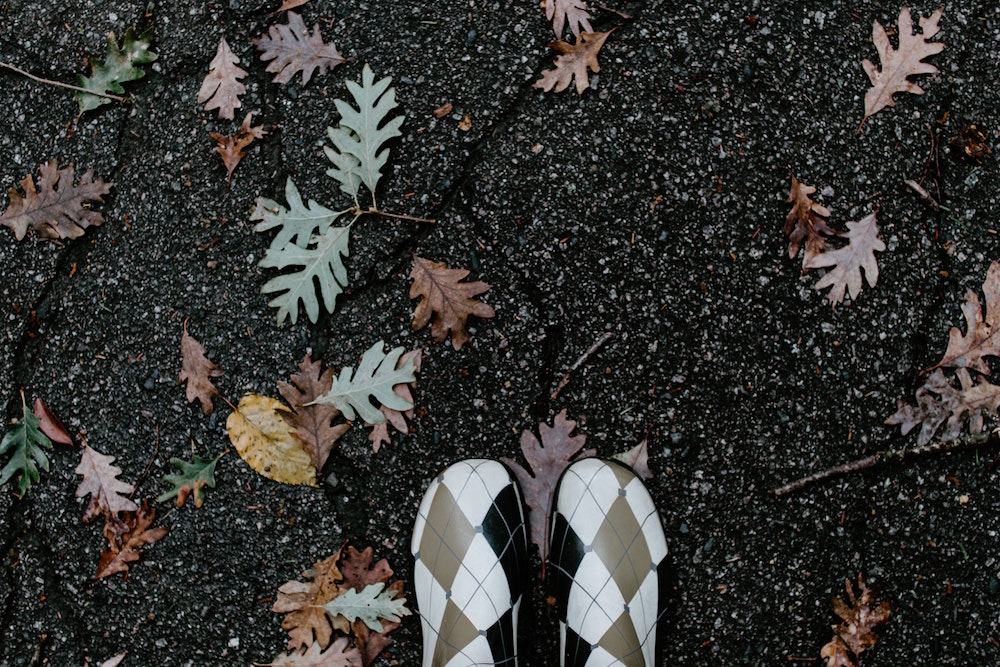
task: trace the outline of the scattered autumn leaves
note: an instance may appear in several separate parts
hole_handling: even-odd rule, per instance
[[[831,602],[834,611],[843,621],[833,627],[834,637],[821,649],[821,657],[827,660],[826,667],[858,667],[859,654],[875,645],[880,640],[874,629],[887,622],[890,612],[890,605],[887,601],[875,605],[872,591],[867,587],[859,573],[858,580],[858,595],[856,595],[850,579],[845,581],[848,597],[848,603],[836,597]]]

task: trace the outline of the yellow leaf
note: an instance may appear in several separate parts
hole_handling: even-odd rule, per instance
[[[241,398],[237,411],[232,412],[227,421],[227,430],[231,441],[241,457],[258,473],[275,481],[291,484],[317,486],[315,469],[308,454],[295,434],[295,429],[289,426],[280,413],[288,410],[278,399],[250,394]]]

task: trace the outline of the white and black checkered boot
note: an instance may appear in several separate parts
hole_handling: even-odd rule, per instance
[[[573,463],[563,474],[558,485],[553,511],[549,559],[560,615],[561,651],[560,664],[566,667],[655,667],[656,625],[664,612],[667,580],[665,571],[666,543],[660,519],[649,493],[639,478],[627,467],[616,462],[590,458]]]
[[[520,492],[516,482],[505,466],[495,461],[472,459],[454,464],[433,480],[423,499],[415,523],[411,547],[416,562],[414,572],[417,603],[423,631],[423,667],[517,666],[516,634],[518,611],[526,584],[527,537]]]

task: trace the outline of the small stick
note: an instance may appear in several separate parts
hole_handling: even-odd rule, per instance
[[[838,465],[788,483],[770,491],[776,497],[781,497],[802,489],[816,482],[829,478],[875,467],[884,463],[897,460],[901,461],[943,452],[953,452],[980,446],[1000,443],[1000,427],[990,432],[971,435],[954,441],[938,442],[907,450],[885,450],[865,458]]]
[[[103,92],[92,91],[81,87],[35,76],[17,67],[5,62],[0,61],[0,68],[6,68],[28,78],[40,83],[69,89],[80,92],[107,98],[115,100],[124,103],[128,101],[126,98]]]
[[[625,19],[630,19],[634,16],[600,3],[595,3],[595,7],[608,12],[616,14]]]
[[[416,222],[432,224],[436,222],[434,219],[428,219],[411,216],[403,214],[397,214],[384,211],[375,208],[371,208],[366,210],[357,209],[355,212],[355,216],[363,214],[373,214],[393,218],[406,220]]]
[[[561,392],[569,382],[571,374],[587,361],[597,350],[613,337],[612,332],[605,332],[601,337],[582,354],[568,370],[551,396],[553,400],[557,398]]]

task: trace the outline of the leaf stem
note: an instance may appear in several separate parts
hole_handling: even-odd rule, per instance
[[[867,469],[895,460],[900,461],[938,453],[958,451],[983,445],[991,445],[1000,443],[1000,427],[987,433],[978,433],[952,441],[943,442],[941,441],[908,450],[884,450],[864,458],[834,466],[790,482],[770,491],[776,497],[781,497],[802,489],[818,481]]]
[[[434,224],[437,220],[431,219],[421,218],[403,214],[397,214],[388,212],[374,208],[363,210],[358,207],[354,208],[355,217],[365,214],[381,215],[382,216],[391,218],[407,220],[415,222]]]
[[[0,61],[0,68],[6,68],[28,78],[40,83],[69,89],[75,91],[107,98],[123,103],[128,102],[127,98],[104,92],[93,91],[74,85],[38,77],[32,74],[6,62]]]

